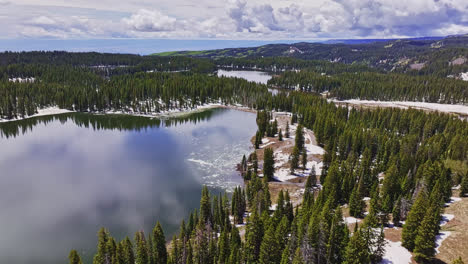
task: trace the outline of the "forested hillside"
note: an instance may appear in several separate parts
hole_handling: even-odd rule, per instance
[[[430,75],[425,76],[391,73],[385,73],[387,74],[366,72],[345,73],[332,75],[325,75],[313,70],[305,70],[298,72],[286,72],[272,78],[267,84],[278,87],[318,93],[329,92],[329,97],[335,97],[340,100],[345,99],[361,99],[389,101],[412,101],[429,102],[451,104],[468,104],[468,82],[449,78],[442,78]]]
[[[462,65],[452,62],[468,56],[468,38],[465,34],[461,36],[451,36],[441,39],[403,39],[354,44],[344,43],[315,43],[275,44],[249,48],[236,48],[191,52],[172,52],[169,56],[187,56],[203,58],[211,58],[222,62],[226,59],[233,58],[259,59],[265,57],[275,58],[280,57],[287,57],[306,60],[319,60],[349,64],[357,63],[381,70],[387,71],[408,72],[415,74],[433,74],[443,77],[468,71],[466,64]]]
[[[265,86],[261,87],[244,80],[212,77],[206,74],[200,74],[197,68],[190,68],[185,63],[177,64],[177,62],[191,61],[198,65],[205,63],[196,59],[181,59],[172,60],[164,59],[167,64],[158,64],[162,72],[153,72],[156,68],[148,66],[151,72],[144,71],[140,66],[110,69],[106,70],[87,67],[68,65],[22,64],[16,64],[0,67],[0,118],[10,119],[34,114],[39,109],[51,106],[57,106],[64,109],[79,111],[99,112],[113,110],[121,110],[142,113],[163,111],[173,109],[191,108],[211,102],[230,104],[238,103],[252,106],[257,98],[268,93]],[[164,71],[181,70],[180,66],[189,71],[185,73],[168,73]],[[14,78],[23,78],[25,81],[12,81]]]

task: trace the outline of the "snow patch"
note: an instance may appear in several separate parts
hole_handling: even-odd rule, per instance
[[[466,73],[460,73],[460,76],[461,80],[466,81],[468,81],[468,72],[464,72]]]
[[[344,222],[347,224],[353,224],[357,222],[357,223],[361,222],[361,220],[354,217],[353,217],[349,216],[351,217],[346,217],[344,218]]]
[[[393,242],[389,240],[385,239],[386,241],[385,249],[385,253],[382,260],[379,264],[391,264],[389,263],[398,264],[406,264],[411,263],[412,254],[405,248],[403,247],[401,242]]]
[[[22,120],[24,119],[42,116],[46,116],[51,115],[61,114],[73,112],[73,111],[68,110],[64,109],[61,109],[57,107],[47,107],[49,108],[38,109],[38,113],[30,116],[25,116],[24,118],[18,117],[20,118],[8,119],[1,119],[0,117],[0,123],[2,122],[6,122]]]
[[[440,226],[444,226],[445,225],[454,218],[454,215],[450,214],[443,214],[442,216],[442,220],[440,222]]]
[[[457,197],[451,197],[449,202],[445,203],[445,207],[447,207],[456,202],[458,202],[462,200],[461,198]]]
[[[438,254],[440,253],[439,249],[442,244],[442,242],[452,233],[449,231],[441,231],[436,237],[436,242],[435,240],[436,246],[435,251],[436,249],[436,254]]]
[[[468,105],[448,104],[430,103],[422,102],[400,101],[383,101],[365,100],[351,99],[349,100],[340,101],[338,100],[330,100],[337,103],[347,103],[355,105],[371,105],[381,107],[389,107],[406,109],[410,108],[414,108],[424,110],[430,110],[442,112],[447,113],[456,113],[461,114],[468,115]]]

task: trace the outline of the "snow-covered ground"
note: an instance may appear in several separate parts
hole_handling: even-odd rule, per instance
[[[436,237],[436,254],[440,253],[439,249],[442,244],[442,242],[452,233],[449,231],[440,231],[438,235]],[[440,226],[444,226],[445,225],[449,222],[455,218],[456,217],[452,214],[442,214],[442,219],[440,222]],[[460,201],[461,201],[461,198],[455,197],[451,197],[451,200],[447,203],[444,205],[448,206],[453,203]]]
[[[30,116],[25,116],[24,118],[6,119],[1,119],[0,117],[0,122],[5,122],[16,121],[29,118],[41,116],[53,115],[67,113],[72,112],[72,111],[64,109],[61,109],[57,107],[47,107],[49,108],[40,109],[39,108],[38,113]]]
[[[452,233],[449,231],[441,231],[436,237],[436,246],[435,251],[436,249],[436,254],[438,254],[440,253],[439,249],[442,244],[442,242]]]
[[[450,201],[446,203],[445,202],[445,207],[447,207],[456,202],[458,202],[462,200],[461,198],[457,197],[451,197]]]
[[[460,78],[465,81],[468,81],[468,72],[464,72],[466,73],[460,73]]]
[[[354,217],[350,217],[352,216],[348,217],[345,217],[344,220],[346,224],[352,224],[361,222],[361,220]]]
[[[274,177],[275,179],[281,181],[285,181],[299,177],[304,177],[309,175],[313,167],[315,168],[316,175],[320,175],[323,167],[323,163],[315,160],[307,162],[305,170],[299,169],[295,170],[295,174],[291,174],[289,166],[285,166],[289,161],[290,155],[281,151],[283,150],[276,150],[274,153],[276,172],[275,170]],[[306,150],[309,157],[312,155],[321,155],[325,154],[325,150],[319,146],[315,144],[315,139],[312,139],[313,133],[311,130],[304,128],[304,136],[305,142],[304,147]],[[295,133],[297,129],[297,125],[290,125],[290,138],[285,138],[284,141],[292,141],[294,146]],[[289,114],[287,113],[274,113],[277,115]],[[262,141],[262,143],[271,144],[267,141]]]
[[[35,78],[33,77],[29,77],[23,78],[20,77],[16,78],[9,78],[10,83],[11,82],[26,83],[31,82],[29,83],[35,82]]]
[[[381,101],[365,100],[352,99],[348,100],[341,101],[337,100],[330,100],[337,103],[347,103],[355,105],[366,105],[380,107],[389,107],[406,109],[411,108],[426,110],[437,111],[447,113],[454,113],[459,114],[468,115],[468,105],[448,104],[429,103],[423,102],[398,101]]]
[[[442,220],[440,222],[440,226],[444,226],[445,225],[454,218],[454,215],[450,214],[443,214],[442,216]]]
[[[412,255],[411,254],[407,249],[403,247],[401,242],[393,242],[386,239],[385,252],[385,253],[382,260],[379,264],[391,264],[389,263],[398,264],[406,264],[411,263],[411,259]]]

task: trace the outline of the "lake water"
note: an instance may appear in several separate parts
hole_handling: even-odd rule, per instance
[[[252,71],[226,70],[218,69],[218,74],[217,72],[218,77],[224,76],[225,77],[233,77],[242,78],[248,81],[255,82],[262,84],[267,84],[268,80],[269,80],[273,77],[270,73],[259,71]],[[280,92],[279,89],[272,88],[268,88],[268,91],[274,95],[276,95]]]
[[[93,115],[79,113],[42,117],[0,124],[0,263],[65,263],[70,249],[76,249],[90,261],[96,247],[96,232],[103,226],[109,229],[113,236],[120,239],[128,234],[132,239],[135,231],[143,229],[148,233],[157,221],[162,221],[168,239],[175,233],[181,221],[195,208],[199,207],[200,192],[203,184],[209,185],[213,191],[229,190],[243,182],[234,168],[244,155],[252,151],[250,139],[256,132],[255,114],[225,109],[213,109],[181,118],[162,120],[139,117],[108,115]]]

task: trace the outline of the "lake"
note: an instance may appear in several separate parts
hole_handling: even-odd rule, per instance
[[[257,71],[248,71],[230,70],[226,70],[218,69],[217,73],[218,77],[224,76],[225,77],[233,77],[242,78],[248,81],[254,82],[262,84],[267,84],[268,80],[272,78],[271,74],[267,72]],[[268,91],[274,95],[275,95],[279,94],[280,90],[275,88],[268,88]]]
[[[246,80],[263,84],[267,84],[268,80],[269,80],[273,77],[269,73],[260,71],[243,71],[235,70],[229,71],[231,70],[226,70],[218,69],[217,76],[219,77],[223,76],[228,77],[234,77],[246,79]]]
[[[198,208],[202,185],[207,184],[214,192],[221,192],[242,184],[242,180],[235,168],[243,155],[252,152],[250,140],[256,131],[255,114],[227,109],[212,109],[186,116],[164,120],[118,115],[97,115],[78,113],[47,116],[0,124],[0,201],[1,205],[0,222],[0,263],[65,263],[70,249],[77,249],[89,263],[95,251],[97,239],[96,234],[100,227],[107,227],[115,238],[122,239],[127,235],[133,238],[135,231],[143,229],[148,234],[158,220],[162,222],[168,240],[176,232],[182,219],[186,219],[193,208]]]

